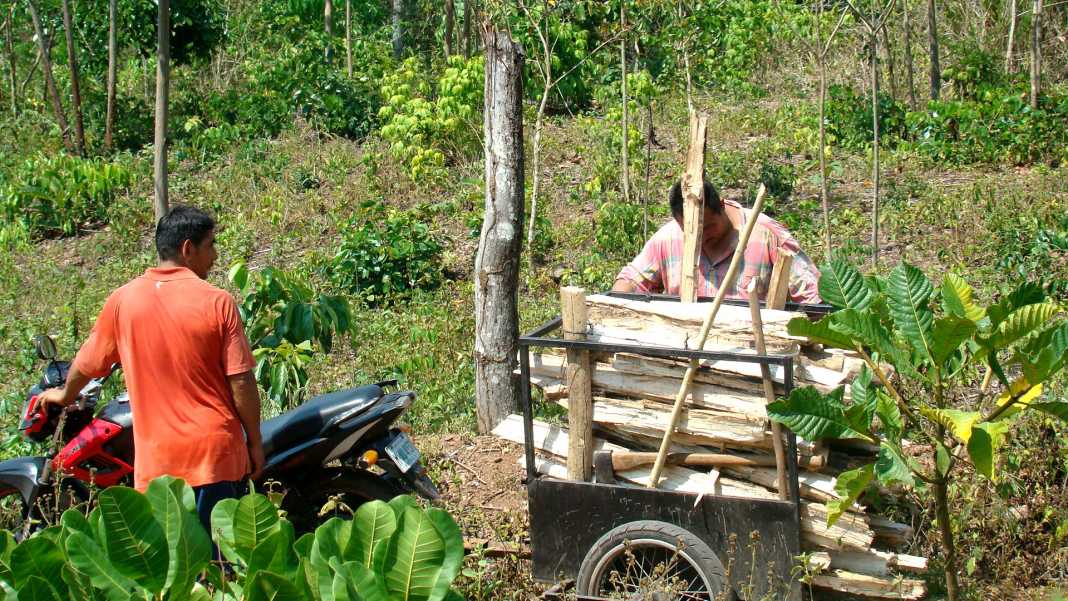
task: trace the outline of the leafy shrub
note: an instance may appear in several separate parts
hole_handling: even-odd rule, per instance
[[[351,312],[348,302],[341,297],[314,293],[309,286],[298,278],[270,267],[252,273],[242,261],[231,266],[228,276],[230,281],[239,288],[241,300],[239,311],[257,362],[254,373],[259,384],[278,407],[283,409],[300,403],[304,396],[308,378],[306,364],[314,356],[316,344],[326,353],[331,352],[334,335],[348,331],[351,326]]]
[[[955,58],[955,62],[943,70],[942,75],[944,80],[952,84],[955,95],[957,99],[975,101],[980,99],[982,91],[1004,85],[1004,76],[1001,65],[1002,59],[991,54],[972,44],[961,44],[952,49],[952,54]]]
[[[630,259],[637,255],[644,243],[643,234],[643,216],[641,204],[605,201],[599,206],[595,218],[595,235],[596,247],[605,257]],[[650,225],[650,236],[657,227]]]
[[[51,157],[39,154],[22,162],[15,170],[0,182],[0,218],[4,223],[16,225],[32,236],[51,235],[74,235],[84,225],[106,221],[110,202],[131,184],[132,172],[121,163],[74,157],[60,154]]]
[[[1059,225],[1040,229],[1022,240],[1008,240],[1003,242],[1008,250],[997,264],[998,269],[1008,274],[1012,277],[1025,278],[1038,276],[1045,285],[1049,294],[1061,297],[1068,296],[1068,218],[1063,218]]]
[[[417,182],[430,183],[439,181],[446,176],[445,166],[449,161],[465,155],[473,149],[478,141],[483,91],[483,58],[476,57],[466,60],[458,56],[449,57],[447,66],[432,89],[430,76],[421,71],[419,59],[413,57],[408,59],[394,72],[386,75],[380,91],[386,103],[377,114],[384,124],[381,129],[381,135],[390,145],[390,154],[405,165],[412,179]],[[432,90],[437,89],[437,96],[433,97]]]
[[[832,85],[828,87],[827,130],[841,146],[852,149],[862,149],[871,146],[873,138],[873,123],[872,102],[870,94],[859,95],[850,86]],[[879,93],[879,122],[880,142],[883,147],[894,147],[905,134],[906,108],[887,94]]]
[[[442,282],[441,255],[444,247],[431,230],[430,226],[415,213],[387,209],[374,203],[366,214],[354,217],[346,225],[340,247],[328,265],[328,276],[334,284],[371,304],[386,303],[417,289],[429,290],[437,287]]]

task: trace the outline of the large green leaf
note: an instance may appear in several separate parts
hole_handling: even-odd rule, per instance
[[[248,566],[247,578],[253,578],[258,571],[266,571],[283,576],[291,580],[295,580],[299,561],[293,549],[294,533],[291,525],[287,522],[282,522],[280,528],[266,537],[252,552]]]
[[[278,530],[279,526],[278,510],[267,497],[261,494],[255,493],[241,497],[233,514],[233,528],[235,548],[238,553],[247,563],[254,548],[268,536]]]
[[[850,337],[831,329],[832,316],[827,316],[815,323],[804,316],[791,319],[787,326],[789,335],[803,337],[811,342],[830,347],[854,350],[856,343]]]
[[[11,569],[14,582],[12,583],[16,589],[22,589],[31,577],[43,575],[58,578],[65,561],[63,552],[53,540],[40,536],[36,536],[22,542],[11,553]],[[56,584],[61,590],[57,591],[65,596],[66,589],[61,582]]]
[[[990,318],[992,327],[996,327],[1012,312],[1026,305],[1040,303],[1046,299],[1043,287],[1033,282],[1025,282],[1008,295],[989,307],[987,313]]]
[[[941,365],[960,348],[960,346],[974,334],[977,328],[976,323],[968,319],[950,315],[937,319],[934,323],[932,335],[933,340],[932,359],[936,365]]]
[[[249,582],[245,590],[245,601],[306,601],[295,584],[285,577],[280,575],[265,571],[259,571]]]
[[[371,501],[360,506],[352,521],[352,532],[344,556],[344,561],[357,561],[366,566],[371,566],[374,547],[380,541],[389,537],[396,530],[396,518],[393,509],[386,503],[382,501]]]
[[[834,259],[820,266],[821,275],[818,285],[820,295],[823,300],[839,309],[848,308],[860,310],[866,309],[872,301],[874,295],[861,273],[847,261],[839,259]]]
[[[979,473],[992,480],[996,480],[996,472],[995,472],[997,453],[1008,431],[1008,424],[1004,422],[983,422],[975,425],[967,444],[967,450],[974,466]]]
[[[104,548],[111,562],[120,573],[136,581],[145,588],[158,594],[166,584],[169,568],[167,543],[163,529],[154,517],[151,505],[146,497],[135,490],[124,487],[111,487],[102,491],[98,497],[98,506],[101,511],[101,521],[105,532]]]
[[[453,519],[446,511],[435,508],[431,508],[426,511],[426,515],[437,531],[445,545],[445,554],[438,571],[437,578],[430,596],[431,600],[440,601],[446,597],[453,581],[460,572],[465,554],[462,533],[459,527]]]
[[[358,562],[349,562],[342,564],[335,559],[331,559],[331,565],[334,570],[333,588],[335,596],[334,601],[342,601],[342,594],[352,601],[392,601],[383,581],[375,572]]]
[[[1052,401],[1053,402],[1030,403],[1029,406],[1031,408],[1055,417],[1063,421],[1068,422],[1068,402],[1058,401]]]
[[[315,532],[315,538],[310,551],[310,558],[313,563],[326,566],[332,556],[344,560],[346,549],[350,549],[353,526],[352,521],[334,517],[328,520],[318,527]]]
[[[915,486],[915,479],[909,466],[900,449],[884,441],[881,443],[875,466],[875,473],[880,482],[889,485],[898,483],[911,486]]]
[[[852,470],[843,472],[837,477],[835,484],[835,491],[839,497],[827,502],[828,513],[827,526],[833,526],[840,516],[852,506],[867,488],[874,476],[874,464],[868,464]]]
[[[1008,315],[998,326],[986,344],[994,351],[1005,349],[1017,341],[1037,332],[1045,326],[1048,320],[1059,312],[1060,308],[1056,304],[1050,303],[1038,303],[1020,307]]]
[[[789,398],[768,405],[768,414],[771,419],[784,425],[807,440],[817,440],[827,438],[856,438],[875,442],[869,432],[858,431],[845,414],[845,408],[836,396],[822,394],[812,386],[793,390]]]
[[[108,597],[103,590],[93,586],[90,578],[86,575],[76,570],[69,563],[63,566],[61,577],[67,588],[69,597],[81,601],[107,601]],[[129,596],[124,599],[128,600]]]
[[[72,567],[89,578],[92,585],[103,592],[110,601],[122,601],[130,599],[132,592],[139,589],[134,581],[121,574],[117,570],[107,558],[101,547],[89,536],[82,532],[72,531],[66,541],[67,557]]]
[[[386,587],[392,598],[402,601],[432,601],[439,572],[446,557],[446,544],[432,521],[426,513],[415,507],[408,507],[398,517],[397,530],[391,537],[376,549],[373,561],[375,572],[383,575]]]
[[[239,504],[239,499],[229,498],[218,502],[212,511],[210,520],[211,526],[211,537],[215,542],[223,556],[232,563],[236,564],[241,561],[236,549],[234,526],[234,515]]]
[[[58,592],[49,581],[40,576],[29,576],[22,586],[18,587],[17,601],[65,601],[66,594]]]
[[[900,410],[896,401],[886,393],[881,390],[877,392],[876,409],[876,414],[881,424],[883,433],[885,437],[896,444],[900,442],[904,429],[902,417]]]
[[[932,332],[934,315],[929,306],[929,302],[933,292],[933,286],[920,270],[904,262],[892,269],[888,282],[887,295],[890,299],[889,308],[894,323],[905,338],[923,358],[931,360],[933,347]]]
[[[986,311],[973,302],[973,290],[961,277],[955,274],[949,273],[944,276],[941,288],[943,307],[947,314],[971,321],[978,325],[986,319]]]
[[[168,547],[168,571],[165,587],[167,591],[166,600],[171,601],[185,601],[191,593],[194,581],[211,559],[211,542],[195,513],[195,502],[191,488],[182,480],[164,476],[151,481],[146,492],[157,520],[163,527]]]
[[[921,406],[920,411],[923,416],[942,426],[961,442],[967,443],[971,435],[973,426],[980,421],[981,415],[975,411],[966,411],[951,409],[940,409]]]
[[[0,530],[0,581],[4,581],[9,583],[13,583],[13,576],[11,570],[11,555],[17,544],[12,533],[6,530]]]

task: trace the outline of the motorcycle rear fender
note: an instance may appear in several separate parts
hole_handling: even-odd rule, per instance
[[[46,462],[46,457],[19,457],[0,462],[0,489],[12,488],[18,491],[22,497],[24,502],[28,504],[32,502],[37,492],[40,477]]]

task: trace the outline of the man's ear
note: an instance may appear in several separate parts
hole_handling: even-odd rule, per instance
[[[184,239],[180,245],[178,250],[180,255],[184,258],[188,257],[195,253],[196,250],[195,245],[191,239]]]

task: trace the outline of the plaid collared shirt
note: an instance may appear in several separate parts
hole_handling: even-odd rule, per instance
[[[819,271],[799,246],[796,240],[782,224],[761,213],[747,244],[733,290],[728,293],[727,298],[747,299],[746,291],[751,280],[757,277],[762,296],[766,294],[774,263],[780,250],[792,251],[795,255],[789,285],[789,300],[800,303],[820,303],[821,299],[818,292]],[[617,278],[632,281],[639,291],[679,295],[684,248],[682,227],[673,219],[658,230],[647,242],[639,255],[621,270]],[[702,253],[696,291],[699,296],[715,296],[726,274],[733,253],[733,249],[714,263]],[[743,229],[749,212],[734,201],[723,200],[725,207],[733,207],[742,217],[737,230]]]

